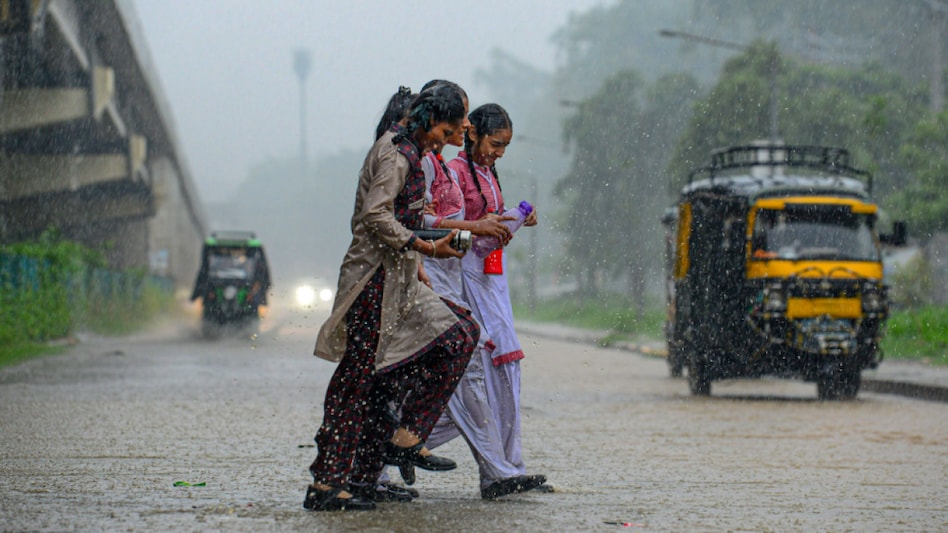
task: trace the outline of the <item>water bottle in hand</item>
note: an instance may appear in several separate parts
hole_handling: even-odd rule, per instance
[[[521,227],[526,219],[533,211],[533,207],[528,201],[522,201],[519,205],[504,212],[503,215],[508,216],[515,217],[515,220],[505,220],[501,222],[508,227],[512,233]],[[498,238],[491,236],[474,236],[471,249],[477,256],[482,258],[487,256],[492,251],[502,247],[502,243]]]

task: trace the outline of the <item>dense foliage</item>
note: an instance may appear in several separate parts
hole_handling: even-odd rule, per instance
[[[164,286],[141,270],[114,272],[105,269],[105,259],[102,253],[60,238],[54,231],[48,231],[35,241],[19,243],[0,247],[0,354],[0,365],[40,351],[36,346],[49,340],[66,338],[82,326],[101,332],[123,332],[138,326],[157,312],[165,310],[171,301],[170,285]]]
[[[663,172],[678,134],[688,118],[688,110],[698,91],[697,81],[685,75],[668,75],[647,86],[635,72],[627,71],[607,80],[600,91],[582,103],[575,114],[564,122],[564,139],[574,145],[574,159],[569,173],[557,183],[556,191],[559,197],[571,206],[566,212],[567,267],[575,271],[583,293],[592,294],[603,289],[601,279],[626,280],[624,292],[632,296],[639,313],[643,312],[647,280],[660,275],[661,241],[655,238],[655,232],[629,230],[657,225],[665,205],[655,198],[664,198],[667,180]]]
[[[948,110],[936,116],[924,118],[917,123],[900,149],[899,158],[903,164],[910,178],[904,185],[889,201],[893,211],[897,211],[906,218],[914,235],[922,239],[930,237],[936,232],[948,232],[948,194],[944,194],[948,187]]]
[[[948,226],[948,201],[943,193],[946,179],[946,123],[931,112],[931,40],[919,37],[920,29],[929,30],[932,13],[922,2],[909,3],[892,0],[869,0],[863,3],[815,0],[769,3],[746,0],[710,0],[706,2],[678,2],[677,19],[667,3],[622,1],[575,15],[554,37],[564,63],[553,76],[553,91],[565,96],[588,95],[570,105],[572,113],[563,120],[563,137],[573,152],[569,169],[555,187],[563,209],[556,222],[568,249],[560,268],[588,295],[604,290],[641,294],[646,273],[660,272],[662,233],[658,223],[663,207],[672,203],[690,170],[705,165],[711,149],[775,137],[790,144],[815,144],[849,148],[854,164],[872,171],[874,194],[886,209],[886,220],[908,219],[911,235],[921,239]],[[662,43],[659,27],[691,30],[710,39]],[[681,52],[674,60],[656,50],[658,46]],[[772,132],[771,99],[776,103],[776,129]],[[661,75],[670,70],[691,74]],[[721,65],[709,75],[710,65]]]

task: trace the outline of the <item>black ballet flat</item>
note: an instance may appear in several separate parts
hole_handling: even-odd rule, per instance
[[[396,493],[403,493],[408,495],[414,499],[419,497],[419,492],[415,489],[402,486],[394,483],[389,482],[380,484],[385,486],[389,492]]]
[[[394,484],[382,483],[375,486],[350,486],[349,492],[362,498],[368,500],[373,500],[378,503],[385,502],[400,502],[405,503],[410,502],[418,496],[418,492],[412,489],[408,489]]]
[[[410,466],[416,466],[423,469],[433,471],[446,471],[455,469],[457,465],[453,460],[433,455],[424,456],[419,453],[424,446],[423,442],[407,448],[398,446],[388,440],[383,447],[383,459],[388,465],[400,466],[400,472],[403,465]],[[406,483],[410,484],[406,479]]]
[[[520,493],[536,489],[544,485],[546,481],[545,475],[524,475],[499,480],[481,489],[481,495],[482,499],[491,500],[514,493]]]
[[[398,466],[399,472],[402,478],[406,484],[410,486],[414,484],[416,479],[414,465],[407,463]]]
[[[377,507],[374,501],[366,499],[354,494],[349,498],[341,498],[337,495],[343,490],[339,488],[333,488],[326,490],[317,489],[308,485],[303,504],[304,509],[312,511],[337,511],[342,510],[346,511],[373,510]]]

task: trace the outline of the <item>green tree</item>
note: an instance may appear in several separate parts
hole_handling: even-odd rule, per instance
[[[912,234],[924,240],[929,239],[935,232],[948,231],[948,197],[945,193],[948,188],[948,110],[933,117],[927,117],[919,121],[899,152],[900,160],[914,177],[911,184],[891,198],[889,204],[893,210],[905,216]]]
[[[907,170],[898,157],[900,146],[905,143],[914,124],[927,114],[925,94],[921,88],[909,85],[903,78],[874,64],[852,69],[802,62],[780,56],[775,43],[758,42],[726,63],[720,81],[697,103],[691,122],[680,139],[671,167],[675,188],[679,188],[690,170],[704,164],[711,149],[769,138],[769,80],[771,64],[779,65],[776,81],[780,138],[789,144],[806,144],[836,146],[850,149],[857,165],[867,168],[875,174],[874,193],[882,198],[907,185]]]
[[[644,314],[648,280],[656,278],[661,267],[662,245],[658,222],[666,204],[665,185],[668,179],[664,173],[669,151],[688,115],[691,103],[697,95],[697,82],[687,75],[665,76],[649,87],[635,71],[625,71],[607,80],[599,92],[579,104],[577,112],[564,123],[564,139],[575,147],[575,155],[571,170],[557,185],[556,191],[568,205],[564,229],[567,235],[568,267],[576,273],[582,292],[589,297],[609,288],[605,280],[624,280],[624,289],[639,317]]]

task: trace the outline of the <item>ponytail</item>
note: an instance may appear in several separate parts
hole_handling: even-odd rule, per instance
[[[417,96],[417,94],[413,94],[410,88],[405,86],[400,86],[398,90],[390,99],[376,129],[376,141],[380,138],[396,123],[402,120],[406,115],[413,101]]]

